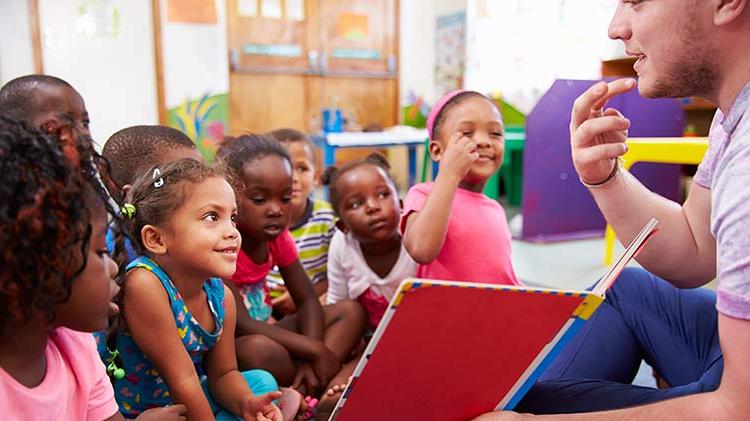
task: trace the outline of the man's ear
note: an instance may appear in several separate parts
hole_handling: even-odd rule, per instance
[[[743,13],[749,0],[713,0],[714,23],[716,26],[720,26],[730,24],[736,21]]]
[[[165,243],[162,230],[152,225],[145,225],[141,231],[141,240],[146,250],[155,255],[164,255],[168,252],[166,243]]]
[[[338,229],[345,234],[349,231],[345,224],[344,224],[340,218],[338,218],[335,224]]]
[[[428,147],[429,152],[431,159],[437,162],[440,161],[441,158],[444,152],[443,148],[440,144],[440,143],[433,140],[430,140]]]

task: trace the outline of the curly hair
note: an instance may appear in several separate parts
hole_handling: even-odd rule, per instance
[[[224,171],[231,175],[234,180],[240,180],[243,167],[246,164],[251,163],[267,156],[277,156],[287,161],[291,165],[291,159],[288,152],[279,141],[269,135],[255,134],[247,134],[236,137],[227,137],[219,148],[216,155],[217,163],[222,167]]]
[[[54,321],[54,306],[69,299],[73,282],[86,266],[88,247],[92,229],[90,225],[92,201],[98,199],[112,212],[111,207],[107,206],[107,195],[100,181],[97,169],[98,155],[93,149],[90,139],[82,139],[77,145],[82,160],[77,163],[68,161],[63,153],[59,141],[25,125],[0,117],[0,171],[3,175],[3,181],[0,185],[0,249],[2,253],[0,260],[0,338],[11,334],[14,326],[22,325],[38,315],[44,316],[50,323]]]
[[[329,187],[329,199],[337,215],[339,214],[340,198],[337,183],[341,176],[355,169],[365,165],[373,165],[383,170],[387,176],[388,180],[395,189],[395,184],[390,173],[390,165],[387,160],[382,154],[376,153],[372,153],[364,158],[347,162],[340,167],[331,166],[326,169],[321,177],[322,184]]]

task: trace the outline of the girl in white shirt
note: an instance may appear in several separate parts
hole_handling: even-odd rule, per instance
[[[340,168],[328,167],[323,177],[324,184],[329,186],[330,200],[339,219],[336,226],[340,229],[334,234],[329,250],[328,275],[329,285],[327,303],[332,304],[345,299],[354,299],[361,303],[367,312],[369,326],[374,329],[380,321],[401,281],[416,274],[416,264],[404,248],[399,228],[401,206],[394,183],[388,172],[389,164],[381,154],[371,154],[367,158],[350,162]]]

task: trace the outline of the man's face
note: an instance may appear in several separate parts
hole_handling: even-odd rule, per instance
[[[715,68],[715,49],[712,45],[711,35],[712,15],[710,2],[699,0],[621,0],[618,6],[609,28],[609,36],[613,39],[621,39],[624,43],[627,54],[637,58],[634,68],[639,77],[639,92],[646,97],[682,97],[694,95],[707,95],[713,92],[718,78]]]

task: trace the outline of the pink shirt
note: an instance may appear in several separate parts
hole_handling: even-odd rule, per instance
[[[245,285],[265,281],[268,274],[274,266],[285,267],[295,262],[299,258],[294,240],[289,231],[285,230],[282,234],[272,241],[268,243],[269,252],[268,259],[263,264],[255,264],[241,249],[238,255],[236,271],[232,278],[233,282],[238,285]]]
[[[483,194],[459,188],[456,192],[451,209],[445,241],[436,259],[429,264],[417,266],[417,277],[430,279],[466,281],[499,284],[520,285],[513,271],[510,255],[511,251],[511,237],[503,208],[495,201],[490,199]],[[429,182],[415,185],[409,191],[405,199],[402,222],[402,231],[404,230],[406,221],[411,212],[417,212],[421,210],[434,184]]]
[[[113,389],[103,364],[98,355],[93,335],[58,327],[49,337],[45,351],[47,370],[44,378],[40,384],[32,388],[21,385],[0,367],[0,409],[2,419],[45,420],[102,420],[110,417],[119,411],[114,396]]]

